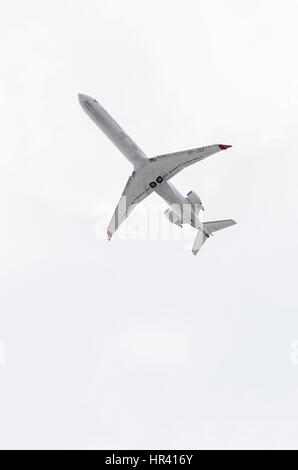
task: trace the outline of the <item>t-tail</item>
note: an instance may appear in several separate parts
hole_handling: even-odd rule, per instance
[[[230,219],[227,220],[215,221],[203,223],[203,230],[199,229],[193,246],[192,251],[194,255],[198,255],[197,254],[204,243],[213,233],[220,230],[235,224],[237,223],[234,220]]]

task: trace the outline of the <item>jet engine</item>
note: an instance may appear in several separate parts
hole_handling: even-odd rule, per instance
[[[169,209],[168,208],[165,212],[165,214],[167,218],[170,222],[175,224],[181,227],[182,227],[182,222],[180,218],[175,212]]]
[[[204,208],[201,200],[197,194],[193,191],[190,191],[187,195],[186,199],[188,200],[191,205],[195,205],[200,211],[200,209],[204,210]]]

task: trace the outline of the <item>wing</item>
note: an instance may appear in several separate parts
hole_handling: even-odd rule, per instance
[[[148,185],[145,172],[140,171],[138,172],[134,171],[129,178],[110,222],[107,231],[108,236],[109,240],[119,227],[122,223],[136,206],[154,191],[154,188],[152,188]]]
[[[212,145],[178,152],[174,153],[157,156],[150,159],[151,164],[155,167],[155,173],[161,175],[163,179],[168,180],[179,172],[186,167],[204,159],[205,158],[213,154],[231,147],[231,145],[215,144],[217,145]]]
[[[129,178],[112,218],[108,227],[108,238],[110,239],[115,232],[136,206],[140,202],[155,191],[156,186],[164,180],[168,180],[184,168],[213,154],[230,147],[229,145],[214,145],[158,156],[148,160],[148,165],[141,169],[133,172]]]

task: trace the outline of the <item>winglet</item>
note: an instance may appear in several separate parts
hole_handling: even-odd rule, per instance
[[[108,238],[109,242],[110,241],[112,237],[112,233],[108,230],[107,232]]]
[[[221,150],[225,150],[233,146],[230,145],[218,144],[218,145]]]

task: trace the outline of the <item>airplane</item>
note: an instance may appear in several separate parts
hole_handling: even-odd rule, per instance
[[[196,255],[206,240],[215,232],[237,223],[231,219],[207,222],[202,223],[199,218],[199,212],[204,209],[201,199],[193,190],[184,197],[169,180],[183,169],[217,152],[228,149],[232,145],[217,144],[148,158],[147,156],[98,102],[93,98],[84,94],[78,94],[79,102],[86,113],[113,143],[135,168],[129,178],[107,229],[109,241],[118,228],[136,206],[147,197],[154,192],[160,196],[170,207],[164,212],[169,221],[181,227],[185,224],[191,224],[198,232],[191,252]]]

